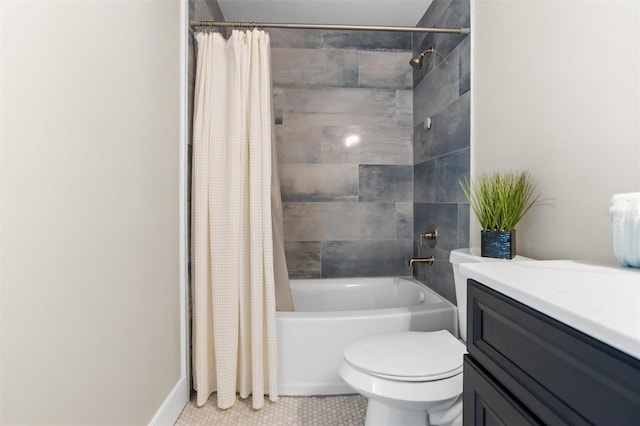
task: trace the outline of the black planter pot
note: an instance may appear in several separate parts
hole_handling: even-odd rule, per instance
[[[486,257],[502,259],[512,259],[516,254],[516,238],[515,230],[509,231],[493,231],[481,230],[481,256]]]

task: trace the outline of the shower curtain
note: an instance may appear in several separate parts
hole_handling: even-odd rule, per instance
[[[252,394],[253,408],[263,407],[265,392],[273,402],[277,399],[277,356],[275,310],[292,310],[292,306],[283,248],[281,200],[273,145],[269,37],[264,31],[253,30],[245,32],[233,31],[228,41],[218,33],[197,33],[196,38],[198,50],[194,102],[192,194],[192,368],[198,406],[204,405],[211,393],[217,391],[218,407],[227,408],[235,404],[237,392],[243,399]]]

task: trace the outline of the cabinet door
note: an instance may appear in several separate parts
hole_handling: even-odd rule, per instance
[[[463,425],[468,426],[474,425],[483,426],[504,425],[508,426],[517,425],[542,425],[540,421],[516,400],[510,394],[467,355],[465,355],[463,378]]]
[[[467,347],[472,358],[519,401],[547,425],[638,425],[640,417],[640,361],[589,336],[472,280],[468,280],[468,311]]]

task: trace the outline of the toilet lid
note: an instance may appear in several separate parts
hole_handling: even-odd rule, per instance
[[[446,330],[442,330],[434,332],[404,332],[371,336],[352,343],[345,348],[344,355],[345,360],[355,367],[368,373],[384,378],[405,381],[430,381],[451,377],[462,372],[463,356],[466,352],[464,344]]]

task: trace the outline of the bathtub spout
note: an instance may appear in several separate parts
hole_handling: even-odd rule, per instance
[[[433,265],[434,261],[434,260],[433,256],[430,256],[426,258],[410,258],[409,263],[409,265],[410,267],[417,263],[425,263],[429,265]]]

